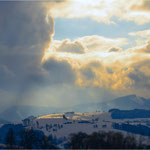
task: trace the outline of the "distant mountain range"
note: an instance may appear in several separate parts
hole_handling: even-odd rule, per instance
[[[13,121],[19,121],[31,115],[38,116],[54,113],[64,112],[68,111],[83,112],[87,112],[104,111],[108,111],[111,109],[115,108],[123,110],[140,109],[150,109],[150,99],[146,99],[142,97],[139,97],[135,95],[127,95],[129,96],[125,96],[114,99],[109,101],[96,103],[90,103],[73,106],[74,107],[65,108],[59,109],[61,108],[48,107],[30,106],[13,106],[0,113],[0,118],[4,120]]]
[[[123,110],[140,109],[150,109],[150,99],[146,99],[142,97],[139,97],[135,95],[128,95],[126,96],[121,97],[108,101],[104,102],[94,103],[83,104],[73,107],[72,110],[82,112],[100,111],[109,111],[111,109],[115,108]]]
[[[16,121],[20,121],[25,118],[32,115],[37,116],[45,115],[47,114],[54,113],[58,112],[56,108],[48,107],[32,106],[26,106],[16,105],[18,106],[13,106],[8,108],[4,111],[0,113],[0,119],[4,119],[5,121],[5,119],[12,122],[13,120],[13,122]]]

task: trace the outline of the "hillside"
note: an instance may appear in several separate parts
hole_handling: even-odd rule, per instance
[[[110,131],[121,132],[125,135],[127,135],[127,133],[131,133],[136,136],[137,140],[142,136],[142,138],[147,139],[150,134],[150,110],[143,110],[139,109],[131,110],[125,110],[113,109],[108,112],[83,113],[70,112],[60,113],[56,113],[45,115],[38,117],[31,116],[19,122],[11,123],[2,125],[1,123],[0,128],[0,136],[3,137],[2,140],[5,141],[5,137],[7,134],[10,128],[12,128],[13,129],[15,134],[19,136],[21,132],[25,129],[25,130],[29,131],[30,129],[43,136],[44,135],[48,137],[53,137],[54,141],[57,141],[57,146],[61,147],[59,148],[64,148],[65,144],[69,139],[71,134],[85,133],[88,135],[92,134],[95,132],[99,133],[100,131],[105,133]],[[149,140],[143,140],[146,144]],[[130,115],[133,114],[135,115]]]
[[[114,124],[119,125],[124,125],[125,127],[130,124],[130,128],[135,128],[135,126],[137,130],[133,133],[148,135],[150,134],[148,132],[147,134],[141,130],[147,128],[149,132],[150,130],[149,126],[150,124],[150,111],[148,111],[146,115],[142,113],[145,111],[137,110],[132,110],[128,111],[128,110],[124,111],[120,110],[112,110],[108,112],[84,113],[79,113],[69,112],[58,114],[52,114],[39,117],[35,118],[31,117],[32,118],[26,118],[23,122],[26,127],[29,127],[34,129],[43,131],[46,135],[53,135],[54,137],[61,138],[66,138],[72,133],[84,132],[88,134],[102,130],[109,131],[120,130],[121,128],[122,127],[116,128],[119,126],[114,126]],[[130,112],[131,112],[138,115],[133,118],[129,117]],[[133,132],[131,129],[125,128],[126,133],[127,132]],[[114,117],[116,112],[118,114],[117,118]],[[119,119],[118,111],[120,111],[120,117]],[[124,117],[124,119],[123,120],[122,113]]]

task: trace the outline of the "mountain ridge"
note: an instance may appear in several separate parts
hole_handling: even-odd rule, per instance
[[[123,96],[116,98],[115,99],[104,102],[103,100],[103,102],[91,103],[78,105],[74,107],[74,111],[79,111],[81,108],[82,112],[86,111],[88,112],[92,110],[92,108],[95,112],[96,110],[99,111],[108,111],[113,108],[122,109],[122,110],[139,109],[150,109],[150,99],[145,99],[147,98],[137,96],[134,94],[131,95]],[[85,107],[86,109],[86,110],[84,109]]]
[[[70,107],[62,108],[49,107],[31,106],[22,106],[16,105],[18,106],[13,106],[0,113],[0,118],[5,120],[12,121],[19,121],[29,116],[33,115],[37,117],[38,116],[44,115],[52,113],[58,113],[70,111],[79,112],[89,112],[104,111],[106,112],[114,108],[123,110],[140,109],[150,109],[150,99],[145,99],[147,98],[137,96],[134,94],[130,95],[129,95],[116,98],[115,99],[104,102],[92,103],[87,103],[74,106]]]

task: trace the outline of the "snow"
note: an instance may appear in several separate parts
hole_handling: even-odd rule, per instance
[[[127,134],[127,132],[115,129],[113,129],[112,124],[114,123],[118,123],[120,124],[125,123],[129,123],[133,125],[141,124],[147,126],[147,122],[150,123],[150,118],[146,118],[128,119],[112,119],[111,114],[112,113],[106,112],[86,113],[81,113],[68,112],[64,113],[56,114],[51,114],[43,116],[33,119],[31,117],[31,121],[29,126],[27,127],[43,131],[45,135],[49,136],[50,135],[59,139],[66,139],[70,136],[69,135],[73,133],[84,132],[88,134],[90,134],[94,132],[103,131],[107,132],[108,131],[116,131],[124,133],[122,134]],[[140,135],[136,135],[137,140],[141,137],[146,138],[148,138]],[[147,141],[146,139],[145,142]]]
[[[46,135],[50,135],[50,134],[58,138],[68,137],[71,133],[85,132],[85,133],[90,134],[94,132],[96,132],[100,130],[107,130],[112,128],[110,120],[112,120],[111,118],[111,114],[107,112],[103,113],[102,112],[90,113],[78,113],[68,112],[66,113],[56,114],[52,114],[38,117],[32,121],[31,126],[32,127],[35,129],[42,130],[45,134]],[[105,129],[106,128],[108,129]]]

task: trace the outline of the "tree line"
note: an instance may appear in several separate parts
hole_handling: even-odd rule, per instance
[[[12,149],[56,149],[57,147],[55,143],[55,141],[52,136],[48,136],[48,137],[43,134],[42,132],[30,129],[25,129],[19,132],[18,135],[15,134],[12,128],[9,129],[4,141],[5,146],[1,148]]]
[[[30,129],[25,129],[18,133],[18,135],[15,134],[12,128],[11,127],[8,131],[4,141],[5,146],[1,147],[0,145],[0,148],[7,149],[59,149],[58,144],[64,144],[64,148],[67,149],[150,149],[150,145],[147,145],[143,144],[143,139],[137,140],[136,137],[130,134],[124,134],[120,132],[116,132],[112,131],[106,132],[102,131],[91,133],[93,134],[88,134],[81,132],[73,134],[70,135],[67,140],[61,141],[51,136],[45,136],[43,132]]]
[[[126,135],[120,132],[116,132],[110,131],[109,132],[99,131],[100,132],[95,132],[89,135],[85,133],[81,132],[80,132],[76,134],[72,134],[70,137],[70,139],[66,146],[66,148],[73,149],[150,149],[150,146],[148,145],[143,144],[143,140],[141,137],[139,141],[136,140],[135,136],[128,134]]]

